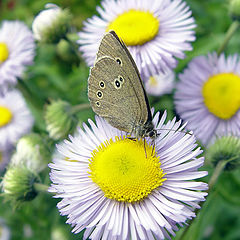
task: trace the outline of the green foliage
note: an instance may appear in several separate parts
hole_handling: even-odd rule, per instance
[[[17,87],[22,91],[35,118],[35,125],[33,131],[39,133],[47,133],[43,116],[46,106],[52,100],[61,100],[66,101],[73,105],[88,103],[87,92],[87,82],[89,70],[83,60],[78,58],[77,47],[69,43],[77,38],[76,34],[68,34],[68,40],[62,40],[57,45],[47,44],[38,45],[34,65],[28,68]],[[223,239],[229,240],[240,239],[240,177],[239,169],[222,175],[213,191],[209,196],[198,217],[190,229],[185,239],[203,240],[216,240]],[[10,204],[4,202],[2,196],[0,200],[1,204],[0,215],[11,229],[12,240],[51,240],[54,229],[61,229],[67,239],[82,239],[82,234],[75,235],[71,233],[71,226],[65,224],[66,218],[59,215],[56,205],[59,201],[50,195],[41,193],[31,202],[27,202],[19,209],[13,210]],[[217,50],[223,41],[226,32],[232,22],[228,12],[228,2],[223,0],[187,0],[197,24],[196,33],[196,40],[193,44],[193,51],[187,52],[185,59],[180,60],[175,72],[178,73],[183,71],[187,64],[193,57]],[[7,19],[12,20],[18,19],[24,21],[30,28],[35,15],[50,1],[12,0],[0,1],[0,21]],[[63,0],[52,1],[63,8],[68,8],[73,16],[72,24],[78,32],[82,26],[82,21],[96,13],[96,6],[101,0],[73,0],[69,1]],[[172,95],[166,95],[159,98],[153,97],[149,98],[151,105],[160,111],[167,109],[169,120],[175,115]],[[233,37],[224,51],[228,54],[239,53],[240,30]],[[79,125],[95,115],[90,108],[78,112]],[[41,175],[42,183],[50,185],[47,169]],[[180,239],[183,229],[177,233],[176,239]],[[212,170],[209,166],[209,176]]]

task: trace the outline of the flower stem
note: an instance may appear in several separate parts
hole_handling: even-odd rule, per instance
[[[71,114],[74,114],[79,112],[80,111],[91,108],[90,104],[88,103],[82,103],[84,104],[79,104],[72,107],[70,111]]]
[[[80,60],[82,58],[80,53],[78,49],[79,48],[78,44],[74,41],[67,35],[63,38],[69,43],[69,44],[72,50],[77,56]]]
[[[209,186],[209,188],[207,192],[210,193],[212,190],[218,179],[218,178],[221,174],[225,167],[228,162],[232,160],[232,159],[228,160],[225,160],[219,161],[210,179],[208,184]],[[193,218],[189,221],[188,226],[186,226],[179,239],[182,240],[185,238],[193,222],[195,218]],[[200,208],[196,209],[195,211],[196,217],[202,206],[204,202],[202,202],[198,205],[200,205]]]
[[[236,21],[233,21],[228,30],[225,36],[225,38],[222,44],[219,48],[217,52],[218,56],[223,52],[229,41],[234,34],[238,28],[240,24],[239,21],[235,20]]]
[[[48,194],[48,190],[49,186],[44,184],[37,183],[33,183],[35,184],[33,185],[35,190],[38,192],[47,192]]]

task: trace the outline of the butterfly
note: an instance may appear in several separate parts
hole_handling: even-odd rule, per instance
[[[94,65],[90,70],[90,73],[88,81],[88,97],[92,108],[95,113],[103,118],[114,127],[118,129],[129,133],[136,138],[142,138],[149,137],[155,140],[157,133],[152,122],[152,114],[150,108],[149,103],[137,66],[123,41],[122,41],[113,30],[104,35],[100,43],[96,58]]]

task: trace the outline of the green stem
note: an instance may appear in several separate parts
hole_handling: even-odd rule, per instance
[[[213,190],[212,189],[216,183],[218,179],[218,178],[221,174],[225,167],[228,162],[232,160],[232,159],[228,160],[225,160],[219,161],[210,179],[208,184],[209,186],[209,188],[207,192],[209,193]],[[189,221],[188,226],[186,226],[179,239],[181,240],[185,238],[193,222],[195,218],[193,218]],[[204,202],[202,202],[198,205],[200,205],[200,208],[196,209],[195,213],[197,217],[197,215],[200,210],[201,209]]]
[[[84,104],[79,104],[72,107],[70,111],[71,114],[74,114],[79,112],[80,111],[91,108],[91,105],[88,103],[82,103]]]
[[[47,192],[48,194],[48,190],[49,186],[44,184],[38,183],[34,183],[34,185],[33,185],[35,190],[38,192]]]
[[[225,36],[225,38],[222,44],[219,48],[217,52],[218,56],[223,52],[229,41],[232,37],[238,28],[240,24],[239,21],[235,20],[236,21],[233,21],[228,30]]]
[[[22,93],[26,99],[30,101],[31,105],[33,105],[36,109],[41,110],[42,108],[42,104],[43,106],[42,102],[38,101],[35,96],[34,96],[29,88],[25,82],[21,79],[18,80],[18,84],[17,86],[18,88]]]
[[[78,44],[74,41],[72,40],[66,35],[64,38],[69,44],[74,53],[76,54],[79,59],[82,59],[81,53],[80,53],[78,49],[79,49],[79,48]]]

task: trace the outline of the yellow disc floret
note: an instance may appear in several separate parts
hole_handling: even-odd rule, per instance
[[[159,21],[153,14],[148,11],[132,10],[130,10],[126,12],[117,16],[115,20],[110,23],[105,31],[114,30],[117,34],[124,42],[127,46],[140,45],[142,45],[147,42],[151,40],[158,34],[159,28]]]
[[[150,86],[155,87],[157,86],[157,81],[155,77],[151,76],[149,79]]]
[[[90,176],[95,183],[101,188],[107,198],[114,199],[118,201],[129,202],[135,202],[141,200],[149,195],[153,190],[162,185],[162,184],[166,179],[163,178],[164,174],[160,166],[160,161],[152,147],[142,140],[134,140],[126,138],[122,139],[116,137],[116,141],[111,140],[100,145],[97,149],[92,152],[92,157],[89,164],[90,170]]]
[[[202,91],[204,102],[210,112],[216,116],[220,118],[225,120],[229,119],[239,110],[240,106],[240,76],[233,73],[221,73],[212,76],[204,83]]]
[[[8,124],[8,122],[9,124],[12,118],[12,114],[10,110],[6,107],[4,106],[0,106],[0,127],[2,127]]]
[[[0,64],[8,59],[9,53],[8,47],[7,47],[6,43],[2,42],[0,42]]]

